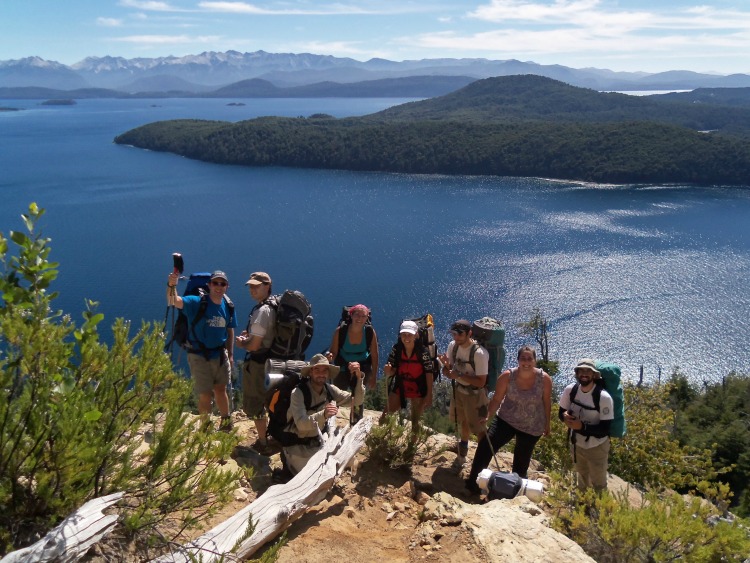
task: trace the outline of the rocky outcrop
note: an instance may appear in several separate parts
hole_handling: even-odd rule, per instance
[[[549,527],[549,518],[538,506],[527,498],[522,496],[509,500],[494,500],[482,505],[468,504],[443,492],[438,492],[425,505],[425,522],[419,526],[429,529],[434,536],[435,527],[447,527],[460,525],[470,531],[477,544],[484,550],[489,561],[513,563],[540,563],[544,562],[557,563],[561,561],[594,562],[577,543]]]

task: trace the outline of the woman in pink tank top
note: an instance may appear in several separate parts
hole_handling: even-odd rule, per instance
[[[550,431],[551,401],[552,380],[547,373],[536,367],[536,350],[529,346],[523,346],[518,353],[518,367],[502,373],[497,382],[494,395],[489,403],[488,414],[496,414],[486,435],[493,448],[486,440],[479,441],[469,476],[466,481],[466,487],[473,493],[478,493],[479,489],[476,479],[480,471],[488,466],[493,452],[508,443],[511,439],[515,438],[513,465],[512,471],[526,479],[528,469],[535,444],[544,435],[548,435]]]

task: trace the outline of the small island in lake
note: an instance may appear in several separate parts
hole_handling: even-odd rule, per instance
[[[78,103],[72,99],[51,99],[40,103],[43,105],[57,105],[61,106],[66,105],[75,105]]]
[[[8,112],[19,111],[22,109],[20,108],[10,107],[0,106],[0,112]]]
[[[371,115],[336,119],[317,114],[306,118],[262,117],[236,123],[200,120],[178,120],[158,122],[139,127],[116,137],[114,142],[157,151],[166,151],[209,162],[255,166],[276,166],[394,172],[416,174],[485,175],[550,178],[605,183],[678,183],[708,185],[746,185],[750,178],[750,108],[723,105],[687,103],[683,101],[600,92],[533,75],[495,77],[476,81],[444,96],[399,105]]]
[[[247,104],[240,102],[231,102],[226,104],[228,105],[226,106],[244,106]]]

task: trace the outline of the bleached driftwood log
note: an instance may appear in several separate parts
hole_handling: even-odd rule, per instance
[[[372,419],[365,417],[348,431],[338,428],[326,439],[324,447],[309,460],[302,471],[286,484],[272,486],[253,502],[229,519],[220,524],[202,536],[186,544],[169,555],[155,560],[159,562],[189,562],[201,557],[205,563],[216,561],[223,555],[228,555],[247,530],[249,519],[253,520],[255,527],[253,534],[242,542],[235,554],[239,558],[247,558],[268,541],[282,532],[311,507],[320,502],[331,488],[336,477],[342,473],[362,446],[372,426]]]
[[[112,530],[118,519],[118,515],[111,515],[105,516],[102,511],[115,503],[122,497],[124,493],[115,493],[107,496],[91,500],[65,519],[55,528],[46,534],[44,538],[30,546],[10,553],[0,560],[3,563],[38,562],[70,562],[75,561],[88,551],[91,546],[99,541]]]

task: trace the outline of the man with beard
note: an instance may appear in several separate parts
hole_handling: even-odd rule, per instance
[[[576,383],[568,385],[563,392],[559,404],[559,417],[569,429],[570,447],[577,474],[577,484],[580,489],[591,487],[598,491],[607,490],[607,479],[608,457],[610,447],[609,428],[614,415],[613,402],[611,396],[604,388],[594,361],[590,359],[582,359],[575,368]]]

